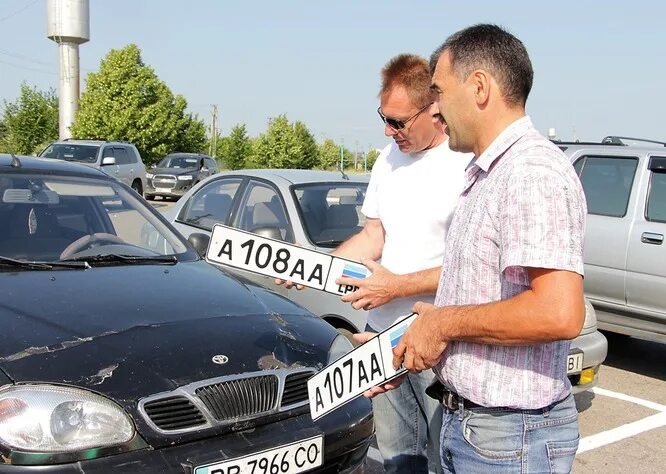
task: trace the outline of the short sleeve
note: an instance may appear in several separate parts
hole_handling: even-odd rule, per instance
[[[507,182],[506,201],[502,203],[500,217],[500,268],[508,279],[521,274],[515,267],[527,267],[566,270],[583,275],[583,252],[586,205],[581,186],[573,170],[561,169],[543,164],[528,164],[511,175]]]
[[[375,162],[372,169],[370,181],[367,188],[366,193],[361,211],[367,218],[380,218],[378,195],[378,187],[384,173],[384,169],[386,164],[386,158],[390,150],[391,144],[383,149]]]

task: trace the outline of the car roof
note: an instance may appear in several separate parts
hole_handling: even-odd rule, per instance
[[[224,175],[241,175],[267,179],[272,181],[283,180],[291,184],[308,184],[324,182],[335,182],[346,183],[369,182],[369,175],[348,174],[348,180],[343,178],[342,172],[336,171],[311,170],[295,169],[245,169],[240,170],[225,172]]]
[[[55,159],[24,156],[15,156],[21,166],[12,167],[13,156],[9,154],[0,153],[0,172],[6,172],[12,170],[17,172],[24,171],[36,171],[51,174],[72,174],[96,177],[108,177],[108,175],[98,169],[80,164]]]

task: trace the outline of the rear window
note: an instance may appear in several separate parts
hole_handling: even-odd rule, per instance
[[[593,214],[614,217],[625,217],[634,178],[638,163],[638,158],[632,157],[582,156],[574,165],[585,192],[589,214]]]
[[[57,159],[74,162],[91,163],[95,163],[97,160],[97,154],[99,149],[99,145],[78,144],[63,144],[57,143],[51,145],[39,155],[40,157]]]

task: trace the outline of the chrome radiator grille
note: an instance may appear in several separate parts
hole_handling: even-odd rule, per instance
[[[212,415],[219,421],[232,420],[265,413],[275,408],[278,400],[278,377],[274,375],[268,375],[228,381],[210,385],[197,389],[195,392]]]
[[[139,401],[139,411],[153,429],[165,433],[178,433],[234,423],[240,420],[250,420],[300,407],[308,403],[307,380],[316,372],[308,367],[298,369],[280,369],[241,374],[205,380],[182,386],[172,391],[149,396]]]

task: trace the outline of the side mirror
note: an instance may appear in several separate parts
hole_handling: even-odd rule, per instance
[[[105,157],[102,159],[101,166],[113,165],[117,164],[116,163],[115,157]]]
[[[262,227],[257,227],[251,230],[251,232],[262,237],[264,237],[276,240],[283,241],[282,233],[280,228],[271,226],[260,226]]]
[[[205,257],[210,240],[210,238],[208,235],[201,233],[193,233],[188,237],[188,241],[195,249],[199,255],[203,258]]]

